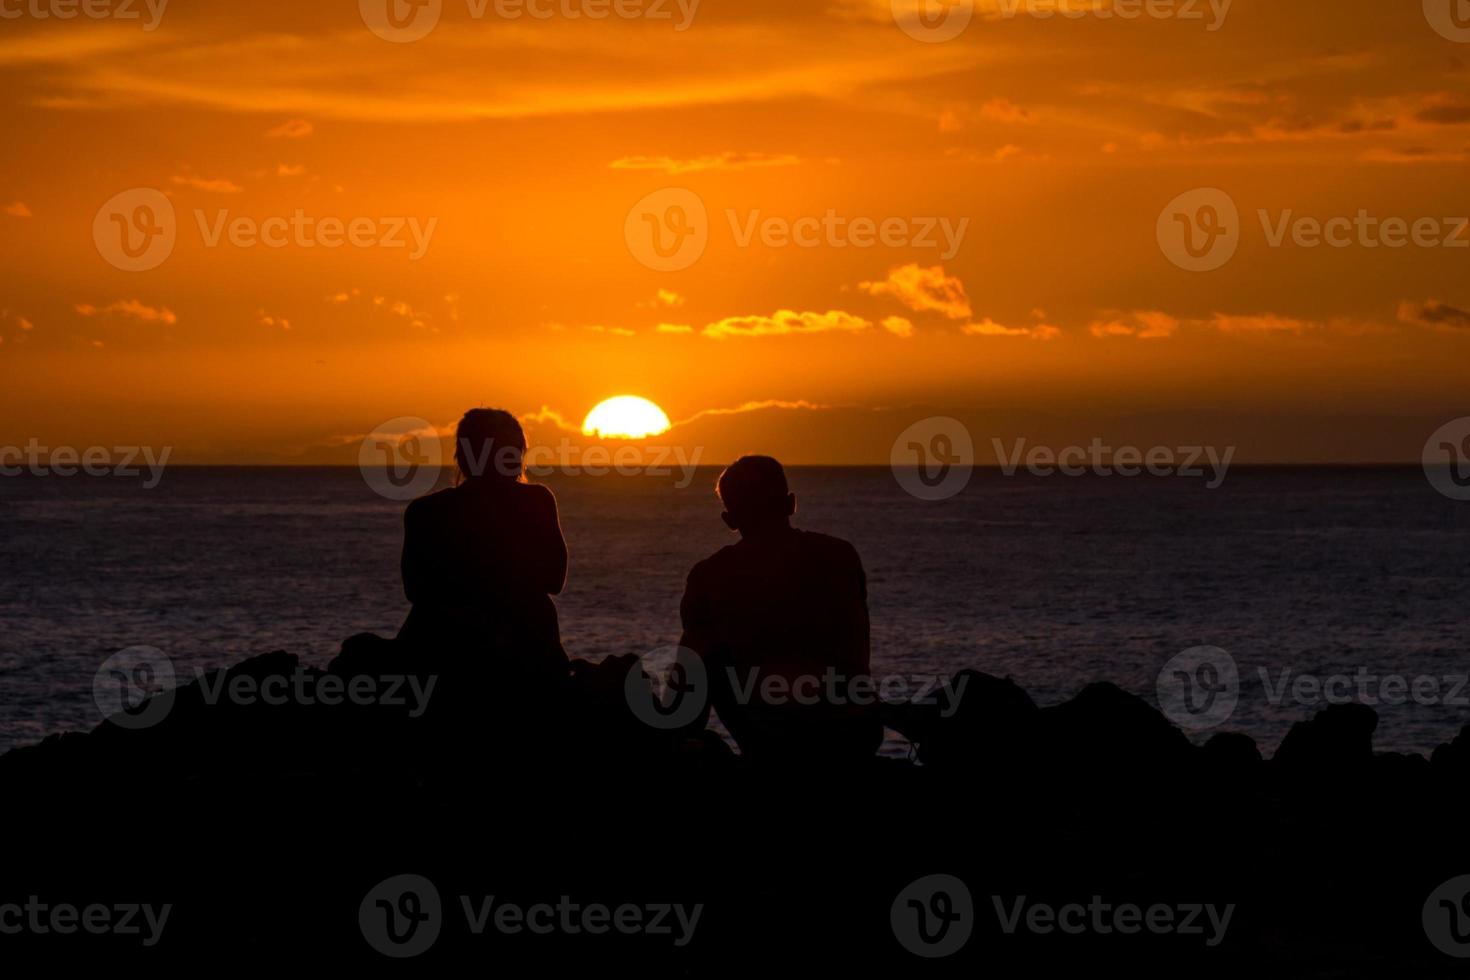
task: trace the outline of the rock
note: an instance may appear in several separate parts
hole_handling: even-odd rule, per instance
[[[1127,774],[1154,778],[1188,764],[1195,749],[1180,730],[1152,705],[1110,683],[1092,683],[1071,701],[1040,711],[1038,734],[1039,765],[1056,767],[1073,778],[1093,782]]]
[[[919,759],[924,765],[938,767],[1003,765],[1024,755],[1031,742],[1038,709],[1028,694],[1009,678],[1002,679],[973,669],[958,672],[937,694],[933,704],[885,705],[885,723],[917,744]]]
[[[1317,713],[1312,720],[1294,723],[1272,759],[1273,768],[1292,778],[1305,778],[1323,775],[1336,775],[1367,767],[1373,760],[1372,739],[1378,720],[1377,712],[1365,705],[1357,704],[1332,705]]]

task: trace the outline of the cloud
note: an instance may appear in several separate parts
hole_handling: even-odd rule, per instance
[[[1195,331],[1213,331],[1221,334],[1266,336],[1295,335],[1328,330],[1348,334],[1379,332],[1385,329],[1385,324],[1345,317],[1316,320],[1269,312],[1249,314],[1232,314],[1216,312],[1205,318],[1185,318],[1154,310],[1135,310],[1126,312],[1106,311],[1087,327],[1092,336],[1102,339],[1124,337],[1139,339],[1163,339],[1172,337],[1183,328]],[[1405,322],[1416,322],[1405,318],[1413,315],[1412,303],[1400,307],[1399,319]],[[1430,304],[1439,308],[1443,304]],[[1442,308],[1453,313],[1452,308]]]
[[[1032,112],[1003,97],[994,97],[976,107],[969,105],[951,105],[944,108],[939,116],[938,127],[942,133],[954,133],[966,130],[978,120],[1008,124],[1019,124],[1033,122]]]
[[[300,139],[305,138],[313,134],[315,128],[311,122],[301,119],[293,119],[270,130],[266,133],[267,138],[286,139]]]
[[[898,316],[890,316],[881,321],[881,326],[886,330],[894,335],[904,339],[912,338],[914,332],[914,324],[906,318]]]
[[[11,311],[3,308],[0,312],[0,322],[12,322],[22,333],[11,335],[16,343],[23,343],[27,340],[26,333],[34,329],[34,323],[25,316],[16,314],[12,317]],[[0,338],[1,343],[4,338]]]
[[[1231,315],[1216,313],[1207,322],[1219,331],[1226,333],[1299,333],[1320,327],[1319,323],[1270,313],[1251,315]]]
[[[227,179],[210,179],[189,175],[175,175],[170,177],[170,181],[174,184],[212,193],[221,193],[232,194],[241,192],[242,188]]]
[[[1420,145],[1401,147],[1378,147],[1367,150],[1361,155],[1361,159],[1370,162],[1417,164],[1470,162],[1470,150],[1435,147]]]
[[[823,313],[780,310],[770,316],[753,315],[726,318],[703,328],[702,332],[705,336],[714,338],[779,336],[831,332],[860,332],[872,326],[869,321],[842,311],[830,311]]]
[[[372,300],[373,306],[408,321],[412,327],[421,329],[427,326],[433,314],[416,310],[409,303],[402,301],[389,301],[385,296],[375,295]]]
[[[1,209],[7,215],[18,218],[25,219],[33,216],[29,208],[24,202],[16,201],[16,202],[6,205]]]
[[[857,288],[873,296],[891,296],[912,310],[919,312],[935,311],[951,319],[969,319],[973,313],[961,279],[946,274],[942,266],[922,267],[914,263],[891,269],[886,280],[879,282],[860,282]]]
[[[758,167],[789,166],[799,164],[800,158],[789,154],[774,155],[761,153],[722,152],[718,154],[686,159],[677,159],[666,156],[629,156],[613,161],[610,165],[613,169],[636,170],[655,170],[670,174],[676,174],[714,170],[725,171],[735,171]]]
[[[653,299],[645,302],[641,301],[635,305],[640,309],[662,309],[682,307],[687,300],[678,293],[672,290],[660,288]]]
[[[280,329],[284,331],[290,331],[292,328],[290,321],[284,317],[267,313],[264,309],[258,311],[257,315],[259,324],[264,327]]]
[[[634,336],[636,331],[623,327],[611,327],[603,325],[588,325],[583,327],[587,331],[606,335],[622,337]]]
[[[1129,312],[1106,312],[1102,318],[1091,323],[1088,329],[1094,337],[1102,338],[1127,336],[1142,339],[1159,339],[1172,337],[1180,325],[1180,320],[1161,311],[1136,310]]]
[[[1396,319],[1403,323],[1443,330],[1463,330],[1470,329],[1470,312],[1435,300],[1420,302],[1406,301],[1400,303]]]
[[[283,178],[303,176],[306,172],[306,167],[303,165],[296,165],[278,164],[276,171],[276,175]]]
[[[827,409],[831,406],[813,403],[805,400],[772,400],[750,401],[736,407],[704,409],[685,419],[673,423],[674,427],[685,425],[706,417],[725,416],[765,410],[799,410],[818,411]]]
[[[130,42],[87,45],[75,42],[0,44],[0,63],[34,65],[35,101],[56,108],[176,105],[236,113],[267,113],[285,119],[323,118],[428,123],[458,120],[505,119],[731,104],[787,99],[849,97],[887,83],[929,79],[975,66],[981,55],[967,45],[896,45],[889,32],[840,21],[823,22],[824,45],[812,47],[809,32],[740,17],[720,30],[687,30],[671,45],[666,32],[562,21],[550,24],[489,18],[436,32],[432,43],[387,46],[368,32],[328,18],[329,29],[282,31],[279,18],[265,18],[276,29],[221,32],[205,18],[184,18],[167,31],[137,32]],[[361,79],[390,78],[394,84],[364,85]]]
[[[657,333],[663,334],[690,335],[695,332],[695,327],[688,325],[665,323],[661,323],[655,328]]]
[[[965,324],[961,329],[964,334],[972,336],[995,337],[1021,337],[1041,341],[1050,341],[1060,336],[1061,330],[1053,325],[1043,324],[1033,327],[1010,327],[997,323],[988,317],[980,321]]]
[[[522,423],[529,424],[549,424],[568,433],[581,435],[581,426],[567,421],[563,414],[547,406],[543,405],[538,412],[523,413],[517,416]]]
[[[124,317],[145,322],[153,322],[173,325],[178,321],[175,313],[166,307],[150,307],[137,299],[117,301],[100,309],[92,304],[76,304],[74,308],[77,313],[85,317],[94,317],[100,315],[118,314]]]
[[[1418,111],[1414,117],[1417,121],[1438,125],[1462,125],[1470,122],[1470,103],[1462,100],[1452,100],[1447,97],[1443,101],[1439,101]]]

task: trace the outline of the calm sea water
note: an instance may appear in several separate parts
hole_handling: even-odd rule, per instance
[[[1013,677],[1043,705],[1064,700],[1092,680],[1110,680],[1153,701],[1159,667],[1183,649],[1208,644],[1230,651],[1243,673],[1240,703],[1226,728],[1251,733],[1269,755],[1291,723],[1320,708],[1291,699],[1274,705],[1260,677],[1361,675],[1435,678],[1439,694],[1404,705],[1379,704],[1378,748],[1426,752],[1470,722],[1470,686],[1456,680],[1470,672],[1470,506],[1437,495],[1417,469],[1236,470],[1217,491],[1189,479],[1013,477],[980,470],[962,495],[936,504],[910,498],[886,469],[794,469],[802,526],[847,537],[868,566],[876,670],[921,678],[971,667]],[[90,690],[97,667],[110,653],[133,644],[158,647],[184,669],[220,665],[281,648],[323,665],[351,633],[394,633],[406,612],[397,571],[402,505],[375,496],[355,469],[172,469],[155,490],[121,478],[5,478],[0,488],[0,750],[98,722]],[[676,642],[683,577],[692,563],[729,541],[711,491],[715,471],[701,471],[687,488],[666,479],[621,476],[552,478],[572,556],[571,582],[559,602],[565,644],[572,657],[642,652]]]

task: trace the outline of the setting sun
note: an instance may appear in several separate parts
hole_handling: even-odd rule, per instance
[[[588,413],[583,425],[584,435],[613,438],[638,439],[666,432],[672,426],[668,417],[654,402],[636,396],[619,396],[602,401]]]

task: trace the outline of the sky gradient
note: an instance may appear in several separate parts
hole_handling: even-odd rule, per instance
[[[651,398],[677,423],[667,441],[698,442],[707,464],[759,449],[798,463],[885,463],[897,434],[928,414],[963,418],[987,463],[991,435],[1035,441],[1237,446],[1238,462],[1415,462],[1430,431],[1466,410],[1465,366],[1470,362],[1470,199],[1470,46],[1420,2],[1161,4],[1174,15],[1126,17],[1143,3],[1075,3],[1069,18],[999,0],[976,3],[963,30],[942,41],[908,7],[881,2],[544,3],[546,18],[461,0],[398,9],[399,24],[434,25],[420,40],[386,39],[369,1],[218,3],[131,4],[141,19],[37,16],[46,0],[2,0],[0,42],[5,128],[0,155],[0,445],[173,445],[175,462],[352,462],[357,439],[386,419],[413,415],[447,427],[469,406],[502,406],[528,417],[534,441],[569,437],[599,400],[624,393]],[[172,213],[172,249],[147,271],[126,271],[116,249],[133,225],[141,190],[162,196]],[[1222,216],[1229,257],[1212,250],[1192,272],[1169,228],[1212,243],[1199,189],[1222,193],[1237,213]]]

